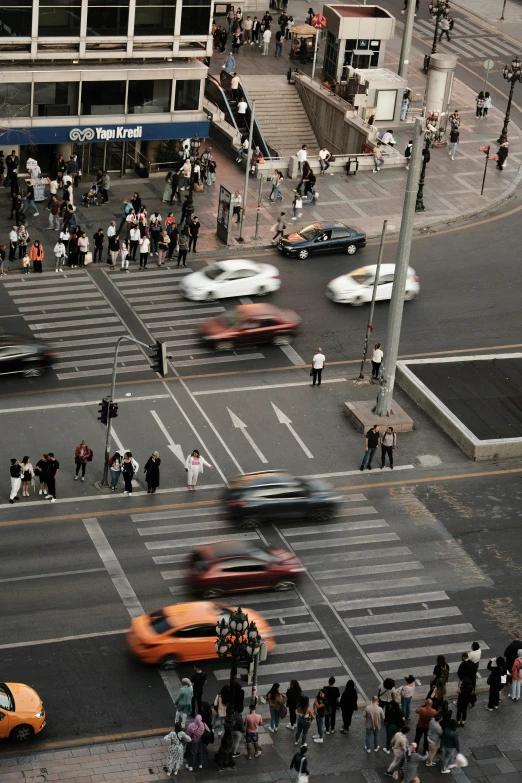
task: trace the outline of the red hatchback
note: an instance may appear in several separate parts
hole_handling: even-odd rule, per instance
[[[205,599],[216,598],[228,593],[273,589],[279,591],[292,589],[301,578],[304,568],[300,560],[292,553],[283,549],[264,547],[260,542],[232,541],[197,547],[190,557],[188,577],[191,588]]]
[[[220,350],[229,350],[237,346],[270,342],[277,345],[289,344],[300,323],[300,318],[296,313],[290,310],[283,310],[268,304],[248,304],[236,307],[234,310],[228,311],[217,317],[208,319],[201,323],[199,327],[200,337],[204,343]]]

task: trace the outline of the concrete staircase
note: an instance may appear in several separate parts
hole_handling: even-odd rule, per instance
[[[302,145],[306,143],[310,155],[317,155],[320,147],[300,97],[294,85],[288,85],[286,78],[282,75],[274,76],[242,76],[241,79],[250,101],[256,100],[255,110],[258,122],[266,141],[282,156],[295,155]]]

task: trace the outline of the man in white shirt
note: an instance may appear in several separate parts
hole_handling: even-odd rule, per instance
[[[231,80],[231,84],[232,100],[237,103],[238,101],[238,93],[240,81],[239,77],[236,72],[234,72]]]
[[[232,197],[233,211],[233,217],[236,217],[238,223],[240,223],[242,198],[238,190],[236,190],[234,196]]]
[[[330,166],[330,162],[331,154],[325,146],[319,152],[319,159],[321,174],[324,175]]]
[[[312,386],[315,386],[317,380],[317,385],[320,386],[321,382],[322,371],[325,365],[325,356],[322,351],[322,348],[319,347],[316,354],[313,356],[312,365],[312,373],[313,381]]]
[[[301,172],[302,168],[302,164],[307,160],[307,156],[308,154],[306,145],[302,145],[302,148],[296,153],[296,157],[298,161],[298,172]]]
[[[150,247],[150,240],[146,235],[141,238],[139,242],[140,250],[140,270],[147,268],[147,263]]]
[[[18,241],[18,237],[17,226],[13,226],[9,234],[9,261],[15,261],[16,257],[16,250]]]
[[[393,147],[396,143],[396,141],[393,136],[393,134],[391,130],[387,130],[382,132],[379,137],[380,141],[383,143]]]
[[[264,32],[262,37],[263,43],[263,50],[262,54],[265,55],[263,56],[268,55],[268,50],[271,37],[272,33],[268,27]]]
[[[107,237],[108,241],[107,246],[107,263],[110,263],[111,261],[109,253],[110,238],[116,235],[117,232],[116,227],[116,222],[114,221],[113,220],[107,230]],[[100,261],[101,263],[101,258]]]
[[[237,106],[237,110],[239,115],[245,115],[247,110],[248,106],[244,98],[241,98]]]

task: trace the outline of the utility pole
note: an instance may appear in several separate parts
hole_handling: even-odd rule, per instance
[[[423,147],[425,124],[426,120],[422,118],[416,118],[413,133],[413,145],[411,155],[397,251],[393,286],[388,319],[387,335],[385,345],[385,357],[384,366],[381,370],[379,391],[374,412],[380,416],[387,416],[391,414],[396,367],[400,337],[405,291],[412,239],[416,200]]]
[[[372,297],[369,317],[367,325],[363,352],[363,356],[360,369],[359,380],[364,380],[364,368],[367,356],[369,337],[373,329],[373,318],[378,284],[384,249],[385,238],[388,221],[384,219],[379,251],[376,271],[374,281]]]
[[[416,5],[415,0],[409,0],[407,8],[406,17],[404,27],[401,47],[399,67],[398,73],[400,77],[407,79],[408,73],[409,59],[412,39],[415,11]]]
[[[246,164],[244,193],[243,198],[243,203],[240,215],[240,228],[238,240],[239,242],[243,242],[243,224],[247,201],[250,169],[250,161],[252,153],[253,134],[255,115],[255,100],[252,101],[249,135],[249,146]]]
[[[507,3],[507,0],[503,0],[503,4],[502,11],[500,19],[500,21],[504,21],[505,19],[505,11]]]
[[[256,218],[256,224],[254,240],[259,240],[259,229],[260,213],[262,204],[263,182],[263,176],[261,172],[259,172],[260,178],[259,183],[258,202]]]

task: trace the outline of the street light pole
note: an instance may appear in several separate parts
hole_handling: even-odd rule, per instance
[[[359,377],[359,381],[364,379],[364,368],[367,356],[369,337],[373,329],[373,318],[378,284],[384,249],[385,238],[388,221],[384,219],[381,237],[376,271],[375,274],[373,290],[369,317],[367,325],[362,359]]]
[[[245,182],[242,208],[240,214],[240,227],[238,241],[243,243],[243,224],[247,201],[250,169],[250,159],[252,152],[253,134],[255,115],[255,99],[252,103],[249,133],[249,145],[246,163],[245,178]]]
[[[381,370],[379,391],[374,412],[380,416],[390,416],[392,409],[393,393],[401,327],[406,282],[408,270],[414,223],[416,193],[421,164],[421,159],[425,122],[424,118],[416,118],[413,133],[413,145],[411,155],[398,244],[385,347],[385,359],[384,366]]]
[[[403,33],[401,48],[398,75],[404,79],[407,79],[408,74],[409,60],[412,38],[415,12],[416,4],[414,0],[410,0],[407,7],[406,18]]]
[[[516,56],[512,59],[511,66],[504,66],[503,73],[503,78],[510,82],[510,89],[503,128],[498,143],[501,144],[507,141],[507,136],[511,107],[513,96],[515,83],[518,81],[522,81],[522,63],[519,58]]]
[[[437,54],[437,40],[440,22],[447,14],[450,8],[448,0],[432,0],[429,5],[428,8],[430,14],[435,17],[435,29],[431,52],[431,54]]]
[[[423,157],[416,199],[415,210],[417,212],[425,212],[425,206],[423,201],[425,180],[426,171],[426,167],[430,160],[431,155],[430,153],[430,149],[432,138],[432,134],[428,129],[425,133],[425,145],[422,152]]]

